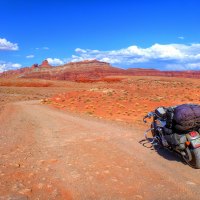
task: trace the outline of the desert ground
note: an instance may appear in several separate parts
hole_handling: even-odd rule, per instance
[[[101,82],[86,82],[52,81],[28,79],[0,79],[0,196],[0,200],[50,199],[48,200],[59,199],[103,199],[117,200],[128,199],[199,199],[200,192],[199,187],[200,182],[199,178],[200,172],[186,165],[178,156],[163,149],[153,149],[150,144],[145,143],[143,133],[149,126],[143,124],[142,117],[148,112],[159,106],[168,106],[186,103],[200,103],[200,84],[199,79],[191,79],[156,77],[137,77],[125,76],[118,79],[111,77]]]

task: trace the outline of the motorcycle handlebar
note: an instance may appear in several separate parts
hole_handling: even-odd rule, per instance
[[[148,115],[147,115],[143,118],[143,122],[146,123],[147,123],[146,118],[148,118]]]
[[[146,123],[147,123],[146,118],[151,118],[154,114],[155,113],[152,112],[148,113],[145,117],[144,115],[143,122]]]
[[[147,123],[146,119],[145,121],[146,118],[144,116],[143,121],[145,123]]]

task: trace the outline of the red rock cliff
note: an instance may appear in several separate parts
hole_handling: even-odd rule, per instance
[[[36,64],[31,67],[22,68],[17,70],[12,70],[0,73],[0,77],[9,78],[13,77],[24,78],[37,78],[55,80],[66,80],[77,81],[87,79],[93,80],[97,80],[102,78],[106,76],[128,75],[129,76],[160,76],[172,77],[195,78],[200,78],[200,71],[163,71],[152,69],[148,69],[132,68],[127,70],[114,67],[112,67],[109,63],[103,62],[96,60],[89,60],[78,62],[71,62],[64,65],[63,66],[53,67],[49,64],[47,60],[44,60],[40,66]]]
[[[51,68],[53,67],[49,64],[48,60],[44,60],[41,65],[38,66],[41,68]]]

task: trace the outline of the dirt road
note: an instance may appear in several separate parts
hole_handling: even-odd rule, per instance
[[[133,128],[89,117],[72,114],[57,110],[41,104],[37,101],[29,101],[7,105],[0,116],[0,200],[11,199],[9,200],[42,199],[56,200],[63,199],[85,199],[89,200],[98,199],[104,200],[139,199],[155,200],[168,199],[199,199],[200,191],[199,187],[200,181],[200,170],[193,169],[186,165],[176,156],[162,149],[157,152],[141,145],[139,141],[143,139],[143,135],[141,131]]]

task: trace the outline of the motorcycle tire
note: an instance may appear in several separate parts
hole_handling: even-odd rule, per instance
[[[188,162],[188,164],[194,168],[199,169],[200,169],[200,148],[198,148],[191,150],[191,152],[192,157],[191,161]]]

